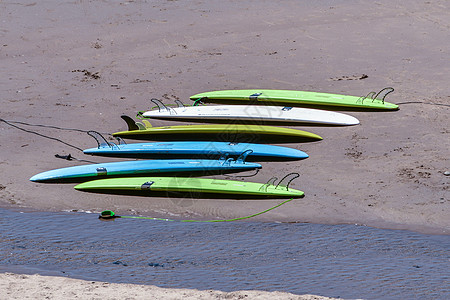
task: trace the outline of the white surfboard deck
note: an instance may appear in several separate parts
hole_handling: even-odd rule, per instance
[[[203,106],[171,107],[167,107],[144,112],[142,116],[146,118],[167,119],[176,119],[226,120],[258,121],[285,122],[342,126],[355,125],[359,124],[359,120],[352,116],[346,114],[330,111],[315,109],[293,107],[273,106],[241,105],[227,105]]]

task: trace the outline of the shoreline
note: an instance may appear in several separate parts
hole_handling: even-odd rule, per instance
[[[321,222],[310,222],[274,220],[270,217],[264,218],[257,216],[248,219],[233,221],[234,222],[246,222],[289,223],[296,223],[332,225],[351,225],[369,227],[378,229],[395,230],[402,230],[420,233],[420,234],[433,235],[450,235],[448,228],[438,227],[433,227],[421,225],[416,225],[412,226],[407,224],[397,223],[375,222],[370,224],[346,222],[327,222],[324,220]],[[28,213],[39,212],[62,213],[67,213],[69,214],[74,213],[91,214],[93,218],[97,218],[101,211],[81,210],[77,209],[65,210],[43,209],[32,207],[21,207],[5,205],[0,203],[0,209],[12,210],[18,212]],[[176,221],[192,217],[202,221],[209,220],[208,216],[195,214],[182,216],[168,215],[164,213],[155,213],[151,215],[137,214],[134,212],[126,212],[122,215],[154,218],[166,218],[173,219]],[[116,214],[121,215],[121,214],[115,211]],[[233,217],[242,217],[240,216],[230,216]],[[272,211],[276,212],[276,208]],[[217,217],[215,220],[219,220]]]
[[[289,293],[279,292],[251,291],[241,291],[225,292],[214,290],[177,289],[163,288],[151,285],[123,284],[81,280],[58,276],[49,276],[18,274],[6,272],[0,274],[0,298],[5,299],[91,299],[97,298],[112,299],[122,298],[127,299],[163,299],[208,299],[278,299],[319,300],[338,299],[313,295],[297,295]]]

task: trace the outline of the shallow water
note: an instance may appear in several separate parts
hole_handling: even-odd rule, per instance
[[[214,223],[188,223],[130,219],[117,219],[110,221],[100,221],[95,214],[78,213],[20,212],[0,208],[0,271],[66,276],[88,280],[127,283],[147,284],[173,288],[216,289],[226,291],[249,289],[290,292],[297,294],[314,294],[333,297],[375,299],[450,299],[450,236],[428,235],[406,231],[377,229],[360,226],[242,222]]]

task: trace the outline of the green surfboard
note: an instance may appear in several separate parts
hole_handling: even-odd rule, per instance
[[[393,92],[394,88],[386,88],[377,93],[373,92],[364,97],[351,96],[336,94],[303,91],[285,90],[254,89],[244,90],[226,90],[206,92],[197,94],[190,97],[191,100],[199,100],[205,102],[220,102],[220,100],[226,100],[278,105],[283,104],[287,104],[295,106],[320,107],[326,106],[329,107],[342,107],[363,109],[384,110],[395,110],[399,109],[398,105],[384,101],[387,94]]]
[[[289,184],[294,178],[298,177],[298,173],[291,173],[284,177],[276,186],[271,179],[267,184],[258,183],[206,178],[186,177],[145,177],[123,178],[116,178],[95,180],[79,184],[74,187],[78,190],[105,193],[116,193],[121,191],[136,192],[140,195],[152,196],[154,194],[161,195],[161,192],[168,196],[172,193],[182,193],[190,195],[207,194],[213,194],[219,197],[232,198],[235,196],[254,198],[299,198],[304,196],[304,192],[295,189],[289,188]]]
[[[128,123],[128,130],[120,132],[113,133],[113,136],[117,137],[144,140],[190,140],[194,141],[199,140],[236,142],[240,140],[259,142],[263,141],[274,142],[302,142],[322,140],[322,137],[313,133],[295,129],[280,127],[260,125],[238,124],[219,124],[197,125],[180,125],[174,126],[152,127],[148,121],[137,122],[126,116],[121,117]]]

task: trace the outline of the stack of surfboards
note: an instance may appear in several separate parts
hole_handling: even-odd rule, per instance
[[[261,165],[253,161],[297,160],[307,158],[308,154],[296,149],[286,147],[270,145],[270,143],[286,142],[290,143],[319,141],[323,138],[313,133],[295,129],[269,125],[289,124],[294,125],[349,126],[359,124],[358,118],[329,109],[343,109],[396,110],[399,106],[384,101],[385,96],[394,90],[388,87],[377,94],[371,93],[365,97],[359,97],[310,92],[279,90],[230,90],[206,92],[190,96],[195,101],[193,106],[185,106],[178,102],[178,107],[170,107],[155,99],[151,100],[157,105],[155,109],[138,113],[143,118],[140,123],[127,116],[122,116],[129,130],[113,133],[119,143],[112,143],[96,132],[88,133],[97,140],[98,147],[84,150],[85,154],[100,156],[130,158],[139,159],[119,162],[82,165],[48,171],[33,176],[30,180],[37,182],[78,182],[76,190],[106,193],[125,193],[142,194],[146,196],[179,193],[193,195],[225,195],[228,199],[237,196],[247,198],[270,197],[268,198],[303,197],[303,192],[289,187],[290,182],[299,175],[293,172],[275,184],[271,178],[267,184],[193,177],[193,175],[206,175],[232,173],[260,169]],[[217,124],[185,125],[154,127],[144,118],[201,122],[212,122]],[[124,142],[123,138],[139,140],[151,140],[159,142],[136,143],[128,144]],[[202,105],[209,102],[218,103],[235,103],[224,105]]]

